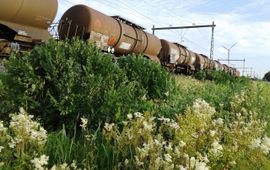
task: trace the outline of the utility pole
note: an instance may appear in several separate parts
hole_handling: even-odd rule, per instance
[[[210,59],[213,59],[214,47],[214,28],[216,25],[214,24],[214,20],[211,25],[199,25],[185,26],[169,27],[162,27],[156,28],[154,24],[152,30],[152,32],[153,36],[155,34],[155,30],[165,30],[178,29],[182,29],[197,28],[211,27],[212,29],[211,40],[210,55]]]
[[[230,60],[226,59],[218,59],[218,61],[236,61],[243,62],[243,67],[237,67],[237,69],[242,69],[242,75],[244,75],[245,69],[246,68],[245,65],[245,60],[246,62],[245,58],[243,59],[228,59]]]
[[[230,64],[230,52],[233,47],[237,44],[237,42],[235,43],[229,48],[228,48],[224,46],[222,47],[228,51],[228,56],[227,54],[228,61],[227,59],[228,63],[228,67]]]
[[[214,52],[214,26],[215,28],[214,24],[215,25],[213,20],[212,25],[211,39],[210,53],[210,59],[213,60]]]
[[[243,67],[244,69],[242,70],[242,74],[244,77],[245,69],[245,58],[243,62]]]

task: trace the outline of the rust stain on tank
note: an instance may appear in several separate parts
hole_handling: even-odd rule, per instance
[[[113,46],[115,43],[115,37],[110,37],[108,40],[107,44],[110,46]]]

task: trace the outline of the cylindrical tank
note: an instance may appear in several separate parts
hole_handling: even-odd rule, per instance
[[[196,54],[195,52],[196,57],[195,64],[195,69],[198,70],[203,70],[205,67],[205,60],[203,56],[199,54]]]
[[[193,70],[195,69],[194,65],[196,60],[196,56],[193,52],[188,50],[185,46],[181,45],[182,44],[174,43],[178,46],[180,53],[179,59],[177,61],[177,65],[186,67],[187,68]]]
[[[209,69],[214,70],[215,70],[215,61],[210,59],[209,60]]]
[[[241,71],[237,70],[236,69],[235,76],[240,77],[240,72]]]
[[[158,56],[160,60],[160,61],[163,65],[172,64],[176,64],[180,56],[179,49],[177,45],[173,43],[171,43],[163,39],[160,39],[162,47]]]
[[[195,53],[191,51],[186,49],[187,55],[187,61],[186,59],[184,64],[188,66],[190,66],[188,67],[192,70],[195,70],[196,56],[196,54]]]
[[[17,32],[22,31],[20,32],[25,32],[25,34],[29,34],[29,36],[36,36],[32,38],[35,38],[44,37],[49,35],[47,30],[49,26],[54,19],[58,8],[58,4],[57,0],[1,0],[0,11],[0,24],[4,25]],[[45,33],[39,33],[42,34],[47,34],[47,35],[40,35],[39,36],[37,32],[44,29]]]
[[[177,61],[177,65],[184,65],[182,64],[187,63],[188,55],[186,47],[178,43],[174,43],[176,46],[177,44],[178,50],[179,48],[180,55]]]
[[[225,64],[222,64],[223,68],[223,71],[227,73],[229,73],[230,69],[228,68],[230,67]]]
[[[219,61],[215,60],[214,59],[215,69],[215,70],[219,71],[223,71],[223,66]]]
[[[60,39],[70,38],[76,36],[82,37],[90,42],[94,42],[103,50],[114,48],[116,54],[120,55],[134,52],[135,53],[142,53],[147,56],[154,60],[158,60],[157,56],[161,48],[161,44],[159,39],[155,36],[145,32],[142,30],[133,26],[124,23],[118,20],[93,9],[84,5],[76,5],[67,10],[61,18],[60,24],[58,28]]]
[[[57,11],[58,5],[57,0],[1,0],[0,13],[0,20],[6,21],[19,24],[35,27],[40,28],[47,29],[55,17]]]
[[[211,61],[206,55],[202,54],[200,54],[204,59],[204,69],[211,69]]]

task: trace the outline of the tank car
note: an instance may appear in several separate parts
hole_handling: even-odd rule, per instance
[[[119,17],[114,18],[106,15],[85,5],[75,5],[66,11],[61,18],[61,20],[58,29],[59,35],[61,39],[69,38],[77,36],[82,38],[87,41],[91,42],[95,42],[103,51],[110,52],[114,51],[115,55],[120,55],[132,53],[142,53],[146,56],[153,60],[159,61],[158,57],[157,57],[161,48],[161,43],[159,39],[155,36],[145,32],[142,28],[133,23],[123,19]]]
[[[60,40],[68,39],[74,37],[79,37],[86,41],[95,43],[101,49],[106,52],[113,53],[117,56],[133,53],[137,54],[141,53],[151,59],[159,62],[164,66],[176,72],[191,74],[198,70],[211,69],[229,71],[229,68],[224,66],[217,61],[211,61],[206,55],[199,54],[187,49],[185,46],[162,39],[161,40],[157,37],[144,31],[143,28],[129,21],[118,16],[110,17],[96,10],[84,5],[75,5],[66,11],[61,18],[58,28],[58,31]]]
[[[178,60],[180,60],[180,51],[177,45],[173,43],[166,41],[168,40],[161,39],[161,45],[162,47],[159,54],[158,53],[158,57],[162,65],[168,68],[170,69],[168,70],[174,70],[174,69],[176,65]],[[182,55],[181,57],[183,57]]]
[[[215,67],[214,65],[214,70],[219,71],[223,71],[223,66],[219,61],[215,60],[213,60]]]
[[[207,57],[207,56],[203,54],[199,54],[203,57],[204,57],[205,64],[204,65],[204,69],[211,69],[211,65],[212,61],[211,63],[212,60]]]
[[[230,71],[230,69],[228,65],[224,64],[222,64],[223,71],[227,73],[231,72]]]
[[[175,70],[177,73],[181,73],[183,72],[187,74],[192,74],[195,70],[195,65],[196,57],[195,53],[194,53],[186,48],[186,47],[178,43],[174,43],[178,46],[180,52],[180,56],[176,63]]]
[[[207,67],[208,62],[206,58],[200,54],[196,54],[195,66],[195,70],[197,71],[201,70],[205,70]]]
[[[30,48],[34,42],[40,42],[48,39],[49,35],[48,28],[54,19],[56,15],[58,4],[57,0],[1,0],[0,13],[0,55],[4,56],[9,54],[12,48],[21,50]]]

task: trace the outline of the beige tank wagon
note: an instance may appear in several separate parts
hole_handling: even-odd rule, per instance
[[[49,31],[48,33],[48,28],[54,19],[56,15],[58,7],[58,3],[57,0],[0,0],[0,38],[1,44],[0,48],[0,53],[4,54],[9,52],[11,48],[24,48],[20,46],[30,46],[31,43],[36,42],[41,42],[47,40],[50,36]]]

